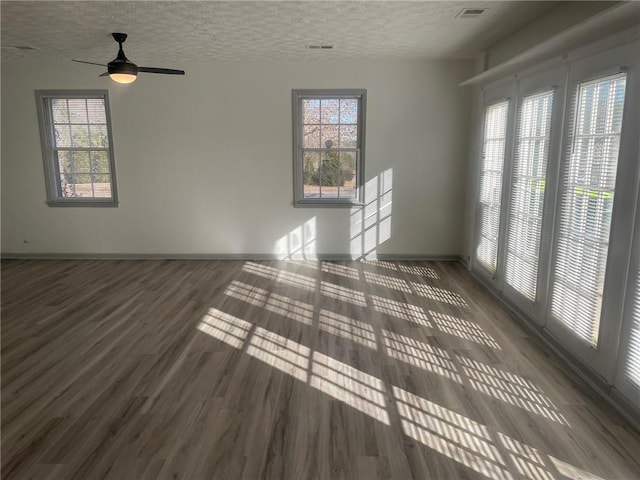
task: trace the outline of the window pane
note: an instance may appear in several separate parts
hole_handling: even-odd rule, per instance
[[[54,125],[54,141],[56,147],[71,147],[71,131],[69,125]]]
[[[505,101],[487,107],[485,115],[484,142],[480,181],[480,195],[479,202],[480,228],[478,245],[476,251],[476,257],[479,262],[492,273],[496,270],[500,215],[502,176],[505,152],[507,119],[509,102]]]
[[[77,197],[93,197],[93,191],[91,179],[91,175],[87,174],[78,174],[74,176],[75,184],[75,192]]]
[[[355,152],[340,152],[341,176],[340,198],[356,198],[356,156]]]
[[[60,179],[59,186],[60,188],[59,195],[64,198],[71,198],[76,197],[75,190],[75,183],[74,176],[69,173],[60,173]]]
[[[561,189],[560,210],[557,244],[557,252],[551,306],[551,314],[570,329],[580,338],[597,347],[610,229],[624,100],[626,74],[619,74],[579,84],[574,106],[575,130],[570,143],[571,149],[566,155]]]
[[[71,153],[67,151],[57,151],[55,153],[57,162],[56,171],[62,174],[68,173],[72,173],[71,160]]]
[[[106,124],[106,115],[104,101],[103,99],[87,99],[86,103],[88,114],[88,123],[95,124]]]
[[[106,174],[100,174],[98,175],[92,175],[93,188],[94,192],[94,196],[98,198],[111,198],[111,190],[110,175]]]
[[[345,124],[356,124],[358,117],[358,99],[340,99],[340,123]]]
[[[339,148],[357,148],[357,125],[340,125],[340,141]]]
[[[546,171],[553,104],[553,90],[523,98],[519,116],[519,126],[516,141],[516,153],[514,161],[513,181],[507,238],[507,252],[505,270],[506,282],[530,300],[534,301],[536,297],[538,264],[544,200]]]
[[[110,170],[109,165],[108,156],[107,152],[103,151],[96,152],[90,152],[91,168],[91,172],[96,173],[109,173]]]
[[[66,99],[52,99],[52,111],[54,123],[69,123],[69,117]]]
[[[108,146],[108,142],[107,125],[90,125],[89,127],[90,147],[107,148]]]
[[[333,147],[338,148],[339,146],[339,136],[338,138],[339,129],[337,125],[322,125],[321,130],[321,148],[329,148]]]
[[[303,148],[320,148],[320,125],[304,125],[304,131]]]
[[[71,123],[77,123],[84,124],[88,123],[86,101],[85,99],[68,99],[69,115]]]
[[[320,100],[316,99],[311,99],[307,100],[303,100],[302,104],[303,106],[303,124],[316,124],[320,123]]]
[[[340,168],[340,153],[336,150],[331,150],[333,151],[322,152],[321,157],[320,179],[321,189],[321,198],[338,198],[340,185],[343,180],[341,177]]]
[[[72,167],[74,173],[90,173],[90,163],[89,152],[85,151],[73,151],[72,154]]]
[[[90,146],[89,140],[88,125],[77,125],[73,124],[75,125],[71,125],[71,130],[72,146],[75,147],[85,147],[85,148]]]
[[[321,99],[321,124],[335,124],[339,123],[339,99]]]
[[[319,174],[320,152],[304,152],[303,169],[303,192],[304,198],[320,198],[320,178]]]

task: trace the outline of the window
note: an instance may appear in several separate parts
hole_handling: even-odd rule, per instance
[[[53,206],[117,206],[117,197],[114,160],[113,156],[107,91],[36,91],[36,96],[40,126],[48,205]]]
[[[294,206],[347,206],[362,203],[362,187],[364,176],[364,140],[366,97],[366,90],[293,90],[294,148]]]
[[[553,107],[553,90],[524,97],[520,108],[516,144],[516,152],[513,165],[513,178],[506,245],[505,281],[530,301],[535,301],[537,288],[538,264],[543,215],[547,162],[549,150],[550,131]]]
[[[574,119],[573,133],[569,141],[570,149],[566,157],[560,191],[561,199],[556,261],[551,306],[551,313],[577,336],[594,346],[598,345],[600,317],[608,250],[621,133],[626,81],[626,73],[622,73],[579,84],[573,109]]]
[[[629,291],[630,299],[632,303],[632,309],[630,315],[631,324],[629,337],[626,337],[627,347],[625,358],[624,379],[632,384],[636,391],[640,392],[640,269],[636,265],[636,269],[633,273],[633,279],[631,284],[632,290]]]
[[[500,102],[486,107],[484,129],[483,150],[480,179],[479,214],[480,212],[479,240],[476,255],[478,262],[491,273],[495,272],[497,264],[498,240],[500,225],[502,178],[506,146],[507,124],[509,105],[509,100]]]

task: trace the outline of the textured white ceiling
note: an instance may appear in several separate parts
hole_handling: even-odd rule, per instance
[[[115,31],[129,33],[124,51],[131,60],[141,65],[179,67],[184,63],[207,60],[294,60],[336,58],[342,59],[383,57],[443,59],[447,58],[469,58],[556,6],[555,2],[433,1],[307,1],[297,2],[275,1],[45,1],[1,1],[1,39],[3,60],[32,56],[65,59],[73,58],[106,63],[115,57],[117,46],[109,34]],[[465,7],[489,9],[477,19],[455,19],[456,15]],[[305,49],[305,44],[333,44],[335,50],[323,51]],[[30,52],[5,48],[9,46],[29,46],[38,50]]]

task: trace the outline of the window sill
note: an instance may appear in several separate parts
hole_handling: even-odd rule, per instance
[[[353,207],[360,208],[365,206],[365,204],[360,202],[297,202],[293,202],[292,205],[296,208],[351,208]]]
[[[72,201],[56,200],[44,202],[50,207],[107,207],[118,208],[119,202],[111,200],[105,201],[100,201],[92,199],[90,200],[74,200]]]

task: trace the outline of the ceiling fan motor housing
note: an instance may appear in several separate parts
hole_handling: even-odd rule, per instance
[[[138,71],[137,66],[126,59],[122,60],[118,58],[107,64],[108,74],[120,74],[137,75]]]

